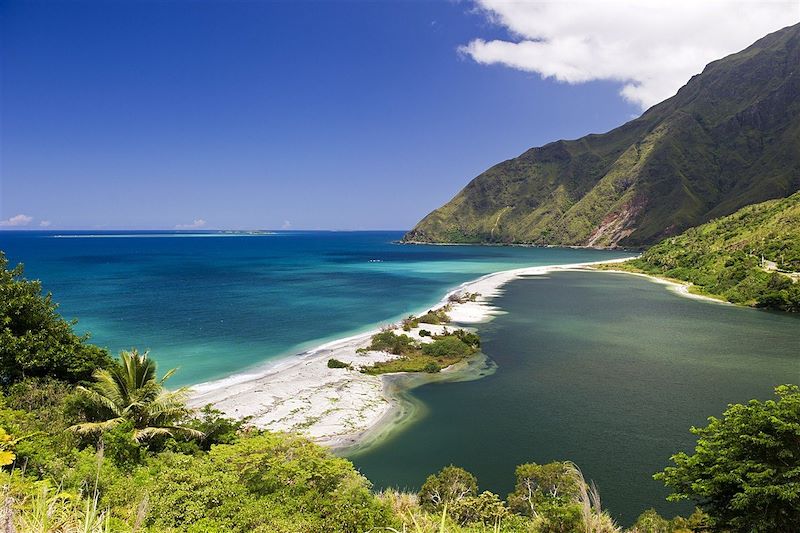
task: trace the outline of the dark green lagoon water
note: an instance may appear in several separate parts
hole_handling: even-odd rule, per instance
[[[775,385],[800,381],[800,317],[753,310],[688,299],[646,279],[625,274],[564,272],[513,281],[494,303],[508,313],[480,326],[484,352],[498,364],[497,373],[476,381],[426,384],[410,393],[424,405],[416,421],[380,445],[351,458],[364,474],[379,487],[419,488],[426,475],[452,463],[468,469],[478,477],[481,488],[505,494],[512,489],[514,466],[527,461],[574,460],[598,485],[604,504],[623,524],[630,524],[641,511],[652,506],[669,515],[691,511],[691,506],[664,502],[667,491],[650,476],[665,466],[671,453],[693,447],[694,439],[687,429],[692,425],[704,425],[707,416],[721,414],[727,404],[769,398]]]

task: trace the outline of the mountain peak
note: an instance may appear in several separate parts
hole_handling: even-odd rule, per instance
[[[599,246],[642,246],[757,202],[788,196],[800,187],[800,23],[769,34],[742,51],[710,63],[672,97],[648,109],[643,115],[613,130],[568,141],[558,141],[530,149],[518,157],[498,164],[475,178],[448,203],[428,215],[403,238],[408,242],[472,242]]]

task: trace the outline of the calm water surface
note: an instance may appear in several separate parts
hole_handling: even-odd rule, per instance
[[[426,385],[412,392],[426,407],[421,419],[379,447],[351,459],[378,486],[418,488],[425,476],[452,462],[477,474],[481,488],[507,494],[513,487],[514,465],[531,461],[574,460],[597,483],[606,506],[625,524],[630,524],[640,512],[652,506],[667,514],[691,511],[691,507],[665,503],[666,490],[650,476],[665,466],[671,453],[694,446],[689,426],[704,425],[707,416],[721,414],[727,403],[769,398],[775,385],[800,381],[800,320],[796,317],[697,301],[682,297],[649,280],[624,274],[571,272],[514,281],[495,303],[507,313],[480,327],[484,352],[499,365],[495,374],[477,381]]]

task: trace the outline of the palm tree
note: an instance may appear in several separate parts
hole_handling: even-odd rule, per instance
[[[96,433],[108,430],[124,422],[131,422],[133,426],[133,438],[139,443],[157,436],[173,436],[179,434],[195,438],[203,438],[203,433],[177,424],[191,412],[186,406],[187,389],[183,388],[173,391],[166,390],[163,385],[174,373],[176,369],[169,370],[160,380],[156,376],[156,363],[148,357],[148,352],[140,353],[135,349],[129,352],[123,351],[120,355],[121,363],[109,369],[97,369],[93,375],[95,382],[88,388],[79,386],[78,390],[90,404],[93,415],[101,421],[78,424],[69,428],[79,433]]]

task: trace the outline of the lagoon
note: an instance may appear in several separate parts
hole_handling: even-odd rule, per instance
[[[624,524],[631,524],[642,511],[653,506],[666,515],[691,512],[691,506],[665,503],[666,490],[650,476],[667,465],[670,454],[693,447],[692,425],[705,425],[706,416],[721,414],[727,404],[769,398],[775,385],[800,382],[800,317],[690,299],[646,278],[606,272],[558,272],[509,282],[503,295],[492,302],[506,313],[479,327],[485,353],[498,365],[494,373],[477,381],[426,384],[409,393],[420,404],[414,421],[386,441],[350,458],[379,487],[419,488],[426,475],[454,463],[477,475],[481,488],[505,495],[513,488],[514,466],[524,462],[575,461],[597,484],[606,507]]]

